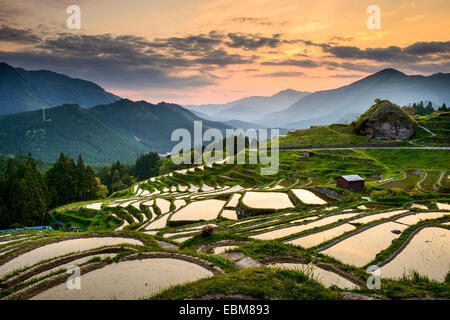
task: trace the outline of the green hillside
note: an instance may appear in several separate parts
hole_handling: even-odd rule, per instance
[[[100,105],[89,109],[88,113],[118,133],[134,139],[138,141],[148,149],[164,153],[170,151],[177,142],[171,142],[171,135],[173,131],[179,128],[184,128],[193,133],[193,122],[202,120],[203,129],[216,128],[220,130],[224,130],[231,127],[221,123],[202,119],[191,112],[175,104],[161,103],[154,105],[144,101],[139,101],[135,102],[125,99],[106,105]]]
[[[286,136],[280,139],[280,146],[283,147],[317,145],[346,144],[358,144],[387,142],[375,139],[371,139],[364,136],[359,135],[354,132],[354,128],[350,125],[342,124],[333,124],[328,126],[313,126],[309,129],[301,129],[289,132]]]
[[[118,161],[127,162],[135,159],[140,155],[149,151],[164,153],[169,152],[178,141],[171,142],[171,134],[175,129],[184,128],[193,133],[193,122],[203,120],[203,129],[216,128],[223,131],[230,127],[222,123],[204,120],[177,105],[162,103],[155,105],[143,101],[135,102],[128,100],[121,100],[108,105],[101,105],[88,109],[84,109],[77,105],[64,105],[46,110],[46,122],[42,120],[42,110],[0,116],[0,154],[11,155],[32,153],[34,157],[50,162],[55,161],[62,152],[73,158],[77,158],[80,153],[88,164],[100,164]]]
[[[15,68],[5,63],[0,63],[0,115],[35,110],[44,107],[50,107],[65,104],[78,104],[83,107],[90,107],[100,104],[111,103],[121,98],[106,91],[95,83],[85,80],[72,78],[65,75],[46,70],[28,71],[21,68]]]
[[[51,108],[46,111],[46,121],[42,122],[42,110],[34,111],[4,116],[0,117],[0,152],[5,155],[7,154],[32,153],[34,157],[51,162],[55,161],[62,151],[75,159],[81,153],[88,163],[105,163],[117,160],[125,161],[134,158],[147,151],[146,147],[132,139],[117,133],[90,115],[87,111],[76,105],[64,105],[59,107]]]

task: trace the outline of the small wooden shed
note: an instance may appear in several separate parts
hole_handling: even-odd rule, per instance
[[[313,152],[307,151],[304,151],[300,152],[300,155],[305,156],[303,157],[309,158],[313,156],[314,154]]]
[[[80,229],[77,227],[71,226],[67,229],[68,231],[69,232],[80,232]]]
[[[364,187],[365,182],[363,178],[358,175],[344,175],[346,176],[341,176],[337,178],[336,179],[336,186],[339,187],[347,189],[360,189]]]

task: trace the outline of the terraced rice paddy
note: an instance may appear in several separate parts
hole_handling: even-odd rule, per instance
[[[308,274],[314,279],[315,279],[327,287],[336,286],[342,289],[356,289],[360,287],[355,284],[341,276],[337,274],[317,267],[313,265],[300,264],[296,263],[278,263],[269,265],[269,267],[285,269],[291,270],[298,271]]]
[[[170,201],[163,199],[157,198],[155,201],[156,205],[161,211],[162,214],[168,213],[170,210]]]
[[[132,201],[127,201],[120,204],[120,206],[125,208],[126,207],[130,205],[134,202],[136,201],[134,200],[130,200]]]
[[[436,183],[438,178],[439,178],[439,174],[436,172],[427,172],[427,176],[425,178],[421,183],[420,181],[420,187],[425,190],[430,191],[434,191],[434,187]]]
[[[291,235],[299,233],[304,231],[334,223],[342,219],[348,219],[356,215],[356,213],[349,213],[345,214],[341,214],[329,216],[319,220],[309,223],[293,226],[277,229],[272,231],[259,234],[251,236],[252,238],[262,240],[272,240],[282,238]]]
[[[339,226],[309,235],[286,242],[294,245],[298,245],[305,248],[309,248],[317,246],[323,243],[339,236],[347,232],[351,231],[356,228],[349,224],[344,224]]]
[[[78,266],[89,261],[90,259],[95,258],[93,257],[103,259],[108,257],[111,258],[115,257],[117,254],[113,253],[111,254],[96,254],[92,256],[89,256],[74,260],[68,263],[64,264],[58,266],[35,275],[32,277],[37,278],[42,277],[58,270],[65,269],[69,269],[73,267],[74,266]]]
[[[292,191],[297,198],[302,202],[306,204],[308,204],[323,205],[327,203],[327,202],[316,195],[312,192],[308,190],[302,189],[292,189]]]
[[[377,253],[387,248],[393,240],[399,237],[399,234],[391,232],[397,230],[401,232],[407,228],[407,226],[402,224],[389,221],[379,224],[341,241],[322,251],[321,252],[345,263],[359,267],[363,266],[375,259]]]
[[[125,227],[129,225],[128,221],[127,220],[123,220],[123,221],[122,225],[115,229],[115,231],[120,231],[124,229]]]
[[[414,236],[404,249],[392,260],[381,268],[381,276],[388,278],[402,278],[404,275],[409,276],[413,270],[429,278],[440,282],[444,281],[447,274],[450,270],[450,230],[436,227],[429,227],[421,230]]]
[[[441,186],[449,188],[450,186],[450,173],[448,172],[444,172],[440,177],[440,179],[439,183]]]
[[[232,220],[238,220],[238,218],[237,214],[235,210],[230,210],[224,209],[222,213],[222,217]]]
[[[191,221],[208,220],[212,220],[216,218],[225,204],[225,201],[212,199],[208,200],[198,201],[191,203],[185,207],[174,213],[171,218],[171,221]]]
[[[119,262],[91,272],[83,275],[81,284],[82,290],[68,290],[66,283],[61,284],[35,296],[32,300],[112,300],[117,299],[124,300],[137,299],[150,296],[170,286],[184,283],[212,276],[212,272],[196,264],[177,259],[154,258],[150,259]]]
[[[170,216],[171,215],[167,214],[165,215],[160,217],[155,220],[149,224],[145,227],[145,230],[160,229],[162,229],[166,227],[167,221]]]
[[[242,200],[245,205],[251,208],[260,209],[279,209],[294,208],[294,206],[290,200],[287,194],[279,192],[246,192]]]
[[[96,210],[100,210],[103,203],[101,202],[97,203],[95,203],[89,204],[85,206],[86,208]]]
[[[140,253],[169,250],[193,257],[200,247],[213,248],[205,253],[212,255],[220,255],[238,268],[254,267],[263,265],[302,271],[327,286],[338,286],[332,290],[348,291],[364,285],[365,281],[360,274],[368,265],[389,257],[394,258],[382,267],[382,277],[396,278],[413,269],[433,280],[443,283],[448,272],[449,251],[448,230],[444,228],[450,224],[446,217],[450,212],[447,196],[437,193],[434,187],[442,169],[434,168],[416,189],[415,183],[421,178],[408,171],[406,180],[392,181],[377,187],[380,171],[386,176],[384,169],[363,156],[367,151],[355,152],[348,150],[322,151],[314,158],[308,159],[291,152],[282,160],[281,173],[274,177],[261,177],[255,168],[213,164],[198,168],[185,169],[149,179],[120,192],[125,195],[119,199],[112,197],[102,202],[73,204],[60,209],[54,219],[92,232],[125,230],[119,238],[107,237],[92,245],[64,240],[61,248],[56,244],[46,244],[41,250],[25,252],[0,266],[0,277],[17,269],[31,266],[43,260],[107,245],[118,246],[127,239],[127,243],[143,245],[143,241],[123,237],[131,233],[137,238],[146,239],[147,245],[138,248]],[[98,254],[99,258],[116,257],[114,261],[89,261],[93,256],[78,258],[35,274],[32,279],[43,276],[56,277],[50,274],[74,264],[84,264],[88,267],[97,263],[103,267],[83,274],[82,282],[83,292],[69,292],[64,285],[58,285],[38,294],[34,299],[133,299],[150,296],[169,286],[212,276],[212,272],[198,265],[177,259],[163,257],[128,261],[127,255],[137,254],[137,249],[128,248],[125,254]],[[340,170],[343,156],[347,164],[354,162],[354,172],[368,177],[370,188],[356,191],[334,188],[334,175],[350,173]],[[40,233],[14,232],[0,236],[0,256],[15,250],[17,240],[26,244],[46,236],[46,232]],[[408,244],[403,243],[407,235],[401,233],[408,228],[408,233],[418,223],[427,226],[413,236]],[[337,196],[334,200],[308,189],[311,185],[325,188]],[[214,225],[215,229],[210,240],[207,235],[199,235],[206,224]],[[409,170],[410,160],[407,168],[388,165],[396,176],[403,170]],[[208,261],[217,266],[224,266],[224,261],[209,256]],[[0,280],[0,294],[9,295],[4,289],[6,280]],[[402,192],[386,189],[393,185],[402,188]],[[391,290],[388,295],[374,292],[386,298],[397,291]],[[48,233],[55,236],[65,235],[60,231]],[[391,256],[399,247],[403,248],[397,256]],[[320,167],[311,167],[314,161],[320,162]],[[338,163],[329,162],[331,158],[340,158]],[[15,272],[19,277],[29,269]],[[310,260],[318,265],[306,265]],[[228,275],[237,271],[227,270]],[[401,238],[391,246],[392,241]],[[335,200],[342,196],[343,201]]]
[[[415,204],[415,203],[411,205],[411,208],[414,208],[424,210],[428,210],[428,207],[424,205],[420,204]]]
[[[421,212],[423,213],[418,213],[413,215],[409,215],[395,220],[396,222],[403,223],[409,225],[413,225],[418,223],[421,221],[426,220],[437,219],[442,217],[448,215],[450,216],[450,212]]]
[[[442,203],[437,202],[436,204],[439,210],[450,210],[450,204]]]
[[[0,266],[0,277],[5,275],[17,269],[32,265],[44,260],[52,258],[70,253],[88,250],[104,246],[110,246],[120,244],[125,244],[142,245],[143,243],[137,239],[118,237],[93,237],[91,238],[82,238],[66,240],[55,243],[48,244],[25,253]]]
[[[192,238],[194,236],[185,236],[187,237],[173,238],[174,242],[175,241],[179,243],[182,243]]]
[[[178,210],[178,209],[186,204],[186,201],[184,200],[175,200],[174,203],[175,207],[175,211]]]
[[[387,212],[371,214],[361,218],[353,220],[350,222],[353,223],[365,224],[378,220],[385,219],[398,215],[409,212],[408,210],[395,210]]]
[[[412,173],[406,172],[406,178],[401,180],[394,181],[382,184],[380,187],[385,188],[391,189],[394,188],[399,188],[404,190],[408,192],[415,188],[416,184],[420,179],[420,176],[416,175]]]
[[[238,202],[241,197],[241,195],[239,194],[233,194],[230,200],[227,204],[227,207],[234,208],[238,205]]]

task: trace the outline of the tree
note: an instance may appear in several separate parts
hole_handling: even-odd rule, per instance
[[[122,190],[134,184],[134,178],[129,175],[127,168],[120,163],[120,161],[116,161],[118,162],[113,163],[110,168],[105,167],[100,170],[98,174],[100,178],[102,184],[106,186],[110,193]]]
[[[433,107],[431,102],[428,103],[426,107],[425,108],[422,100],[419,104],[413,104],[413,108],[416,110],[416,114],[421,116],[433,113],[435,111]]]
[[[88,181],[87,183],[86,170],[85,166],[81,155],[79,155],[76,167],[76,179],[75,192],[75,196],[81,201],[83,201],[85,195],[84,193],[87,187]]]
[[[97,178],[93,169],[90,165],[86,168],[85,175],[85,180],[84,191],[86,199],[93,199],[106,197],[107,193],[107,189],[106,186],[101,185],[100,180],[101,179]]]
[[[130,173],[139,180],[143,180],[158,175],[159,163],[160,158],[157,152],[151,152],[140,156],[136,161]]]
[[[434,112],[435,111],[433,107],[431,102],[429,102],[426,107],[425,110],[425,114],[430,114]]]
[[[47,172],[45,177],[47,185],[50,186],[51,203],[53,207],[70,202],[92,200],[97,198],[104,193],[105,188],[99,184],[94,171],[90,165],[86,167],[81,155],[79,155],[76,166],[73,159],[61,153],[60,157]]]
[[[16,164],[10,159],[8,161],[3,181],[7,184],[7,189],[2,191],[2,196],[4,203],[0,210],[1,214],[0,219],[0,224],[1,228],[10,227],[14,225],[23,226],[31,226],[43,224],[46,219],[46,215],[48,208],[49,199],[47,187],[39,171],[33,158],[29,155],[26,161],[21,161]]]
[[[70,158],[61,153],[59,158],[54,164],[47,172],[45,177],[47,185],[50,186],[51,203],[53,207],[63,204],[68,203],[78,198],[77,195],[76,184],[77,186],[76,171],[76,167],[74,161]]]

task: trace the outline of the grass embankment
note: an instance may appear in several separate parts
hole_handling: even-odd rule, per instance
[[[442,149],[433,150],[421,149],[416,150],[412,149],[366,149],[365,152],[370,156],[381,162],[401,169],[412,170],[441,171],[450,171],[450,163],[448,160],[450,156],[450,150]]]
[[[260,299],[308,300],[321,300],[325,299],[329,300],[340,299],[339,294],[331,289],[327,289],[304,273],[298,271],[284,270],[261,267],[257,268],[244,269],[234,273],[219,275],[184,285],[180,285],[164,291],[152,297],[152,299],[159,300],[179,300],[189,298],[197,298],[213,294],[232,295],[238,294]]]
[[[433,133],[433,134],[421,128],[420,127],[414,138],[414,142],[421,145],[442,147],[446,147],[450,146],[450,112],[436,114],[434,113],[430,115],[416,118],[420,126],[424,127]]]
[[[333,124],[328,126],[314,126],[309,129],[298,130],[291,132],[290,131],[286,137],[280,137],[280,147],[302,146],[313,145],[324,145],[347,144],[385,143],[389,141],[382,141],[365,137],[355,133],[354,129],[351,125],[341,124]]]

